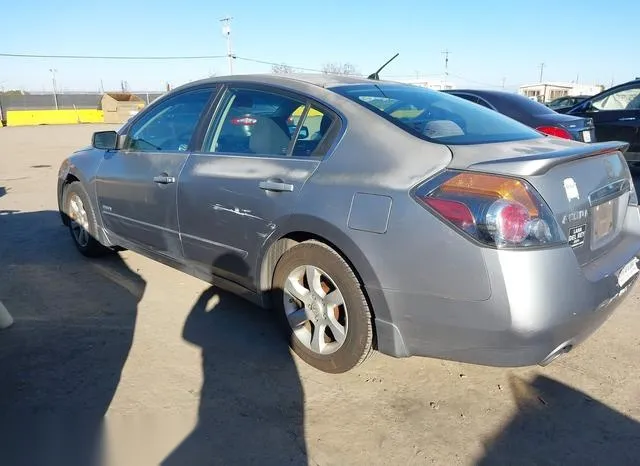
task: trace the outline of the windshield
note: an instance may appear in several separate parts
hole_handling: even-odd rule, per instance
[[[388,120],[410,133],[421,138],[444,144],[476,144],[522,140],[542,137],[538,132],[497,112],[448,94],[416,86],[397,84],[382,84],[338,86],[330,89],[358,103]]]

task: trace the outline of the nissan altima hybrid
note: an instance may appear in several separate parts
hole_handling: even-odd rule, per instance
[[[72,154],[60,165],[57,194],[61,216],[81,254],[93,257],[123,249],[133,250],[238,294],[266,308],[280,321],[294,353],[318,370],[341,373],[363,362],[374,349],[394,357],[425,356],[496,366],[544,365],[574,348],[600,326],[628,294],[637,279],[640,230],[638,200],[624,156],[627,142],[583,143],[542,134],[503,115],[451,95],[414,86],[371,79],[325,75],[248,75],[214,78],[188,84],[163,95],[116,131],[95,132],[91,145]]]

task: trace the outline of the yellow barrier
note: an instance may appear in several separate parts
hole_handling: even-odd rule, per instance
[[[67,124],[90,123],[102,123],[104,120],[103,111],[91,109],[68,109],[63,110],[10,110],[6,112],[7,126],[41,125],[46,124]]]
[[[296,117],[300,117],[305,107],[306,106],[300,106],[293,112],[292,116]],[[318,111],[312,108],[311,108],[308,114],[308,116],[312,117],[313,116],[320,116],[323,114]]]

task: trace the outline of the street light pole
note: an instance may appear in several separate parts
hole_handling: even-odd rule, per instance
[[[232,75],[233,73],[233,59],[231,39],[231,30],[230,21],[234,18],[230,17],[227,17],[220,20],[223,24],[222,29],[222,34],[226,37],[227,45],[227,54],[228,60],[229,74]]]
[[[447,90],[448,72],[448,68],[449,56],[450,52],[447,48],[445,51],[441,52],[444,55],[445,59],[445,72],[444,77],[443,90]]]
[[[56,77],[57,69],[50,69],[49,70],[52,74],[52,78],[53,92],[55,107],[57,111],[59,108],[57,94]]]

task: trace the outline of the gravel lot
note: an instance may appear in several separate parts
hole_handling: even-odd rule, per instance
[[[0,463],[4,465],[89,464],[101,456],[113,465],[288,464],[338,465],[461,464],[616,464],[640,464],[640,292],[637,287],[613,316],[588,342],[546,368],[497,369],[422,358],[394,359],[378,354],[363,366],[345,375],[328,375],[309,368],[288,351],[268,313],[182,273],[127,251],[109,259],[89,261],[77,254],[68,233],[60,224],[55,197],[56,172],[61,161],[74,149],[89,144],[91,133],[102,125],[0,128],[0,299],[15,317],[14,327],[0,331]]]

